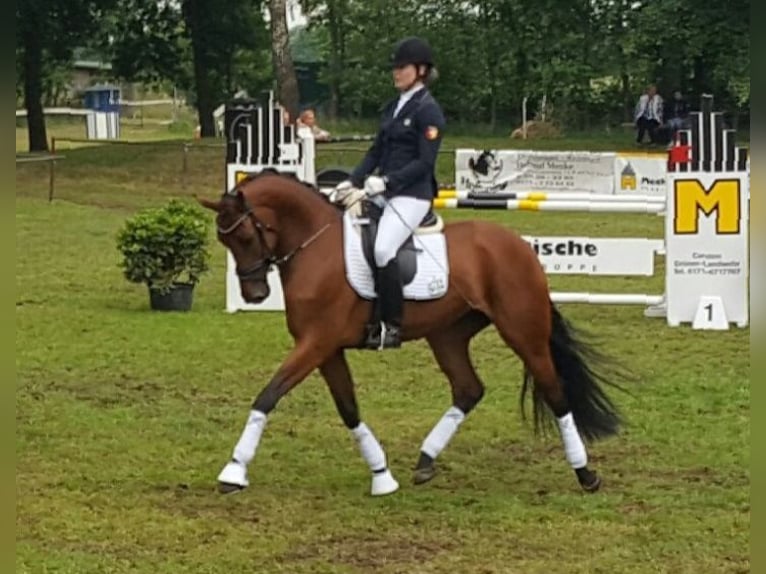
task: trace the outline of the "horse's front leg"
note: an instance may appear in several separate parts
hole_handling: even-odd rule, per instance
[[[360,420],[358,407],[355,395],[354,385],[343,350],[339,350],[324,362],[320,367],[320,371],[327,383],[339,413],[345,425],[351,432],[358,444],[361,453],[372,473],[371,495],[375,496],[389,494],[398,490],[399,486],[387,466],[386,455],[376,437],[366,424]]]
[[[219,490],[223,493],[235,492],[248,486],[247,467],[254,457],[269,415],[281,398],[302,381],[332,353],[332,349],[327,349],[313,340],[304,340],[298,342],[275,374],[254,401],[243,432],[233,451],[232,458],[225,466],[218,477]]]

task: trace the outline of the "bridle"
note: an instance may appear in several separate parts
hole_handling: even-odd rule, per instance
[[[256,276],[265,269],[267,273],[273,265],[279,266],[285,264],[295,255],[311,243],[329,227],[330,223],[326,224],[301,244],[283,256],[277,256],[269,246],[265,236],[265,232],[278,233],[276,229],[259,219],[250,205],[246,202],[246,209],[232,224],[225,228],[217,227],[218,235],[229,235],[235,231],[247,220],[251,220],[256,230],[260,251],[266,255],[245,269],[237,267],[236,273],[241,281],[256,280],[264,280],[264,278]]]
[[[260,250],[265,256],[255,262],[255,263],[244,269],[237,267],[236,273],[240,280],[246,281],[260,278],[255,276],[265,268],[268,271],[271,266],[278,263],[278,259],[274,254],[265,238],[265,231],[277,232],[272,227],[258,219],[249,204],[246,209],[232,224],[225,228],[218,226],[217,230],[218,234],[223,236],[233,234],[246,220],[250,219],[255,227]]]

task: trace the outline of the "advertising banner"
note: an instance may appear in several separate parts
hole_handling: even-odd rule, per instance
[[[616,195],[654,195],[664,197],[667,192],[667,154],[627,154],[619,153],[615,158],[614,165],[615,191]]]
[[[746,173],[687,172],[669,174],[668,211],[666,218],[667,260],[666,274],[668,307],[667,318],[670,325],[694,321],[701,298],[717,297],[722,301],[726,319],[741,326],[748,324],[747,286],[748,282],[748,228],[749,220],[748,181]]]
[[[569,152],[552,152],[505,150],[494,151],[488,150],[458,149],[456,153],[455,176],[456,190],[462,191],[502,192],[517,191],[570,192],[614,193],[614,168],[616,153]]]
[[[654,269],[654,257],[656,252],[663,249],[665,243],[659,239],[625,238],[554,237],[534,237],[524,236],[523,238],[533,247],[547,274],[619,275],[652,276]]]

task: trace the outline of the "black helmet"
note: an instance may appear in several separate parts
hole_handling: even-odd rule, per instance
[[[428,43],[423,39],[416,37],[409,37],[398,42],[392,55],[392,67],[401,67],[411,64],[416,65],[426,65],[430,67],[434,66],[432,52]]]

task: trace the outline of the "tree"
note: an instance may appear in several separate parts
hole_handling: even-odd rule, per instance
[[[326,66],[322,76],[329,86],[330,99],[328,113],[331,119],[336,119],[339,115],[341,103],[341,85],[343,78],[343,72],[347,62],[346,38],[350,33],[351,23],[349,17],[351,0],[328,0],[323,3],[307,1],[303,2],[304,9],[309,13],[309,30],[316,33],[326,32],[327,41],[324,52]]]
[[[211,49],[214,39],[214,28],[212,19],[216,16],[211,8],[214,3],[208,0],[186,0],[183,4],[183,15],[187,32],[191,40],[194,81],[196,93],[196,104],[201,137],[215,137],[215,129],[213,113],[215,106],[212,83],[210,76],[215,63],[215,59]]]
[[[43,105],[44,82],[47,69],[53,69],[56,65],[70,60],[74,48],[85,42],[95,29],[105,10],[111,6],[111,0],[26,0],[16,3],[17,53],[21,58],[21,74],[23,78],[24,103],[27,113],[29,151],[48,151],[48,145]]]
[[[174,3],[159,2],[155,0],[117,0],[117,5],[103,29],[102,45],[105,52],[109,54],[115,75],[119,78],[133,82],[153,83],[170,80],[174,85],[190,83],[187,64],[191,57],[187,41],[184,37],[184,24],[179,6]]]
[[[630,119],[641,86],[657,81],[664,95],[678,87],[696,96],[705,91],[716,93],[717,107],[724,109],[749,105],[749,0],[734,0],[724,4],[700,0],[397,0],[303,0],[311,29],[321,29],[326,39],[322,77],[330,89],[330,109],[342,115],[374,115],[385,98],[391,93],[386,60],[395,39],[411,33],[426,37],[434,48],[440,79],[432,86],[451,124],[485,122],[501,124],[518,119],[521,100],[528,95],[531,103],[546,95],[553,105],[556,119],[566,127],[586,128],[595,123],[618,123]]]
[[[235,67],[238,61],[253,61],[248,56],[253,56],[263,49],[263,40],[268,38],[261,12],[262,5],[260,0],[183,0],[182,11],[186,34],[190,37],[193,68],[193,83],[202,138],[215,136],[213,110],[236,90],[240,71]]]
[[[289,47],[289,36],[287,22],[287,0],[269,0],[269,7],[273,69],[277,84],[277,98],[282,106],[288,110],[292,118],[296,118],[299,111],[299,96],[297,79]]]
[[[267,63],[269,39],[264,20],[262,0],[184,0],[180,3],[151,0],[117,0],[118,7],[104,31],[116,76],[129,81],[150,82],[169,81],[185,90],[196,105],[202,137],[211,137],[215,135],[213,112],[224,101],[239,89],[258,91],[271,83],[271,74],[263,72]]]
[[[20,2],[16,7],[18,36],[21,40],[22,69],[24,96],[24,103],[27,113],[28,138],[30,151],[48,151],[48,144],[42,100],[43,41],[42,36],[39,32],[45,16],[40,12],[41,6],[36,2]]]

